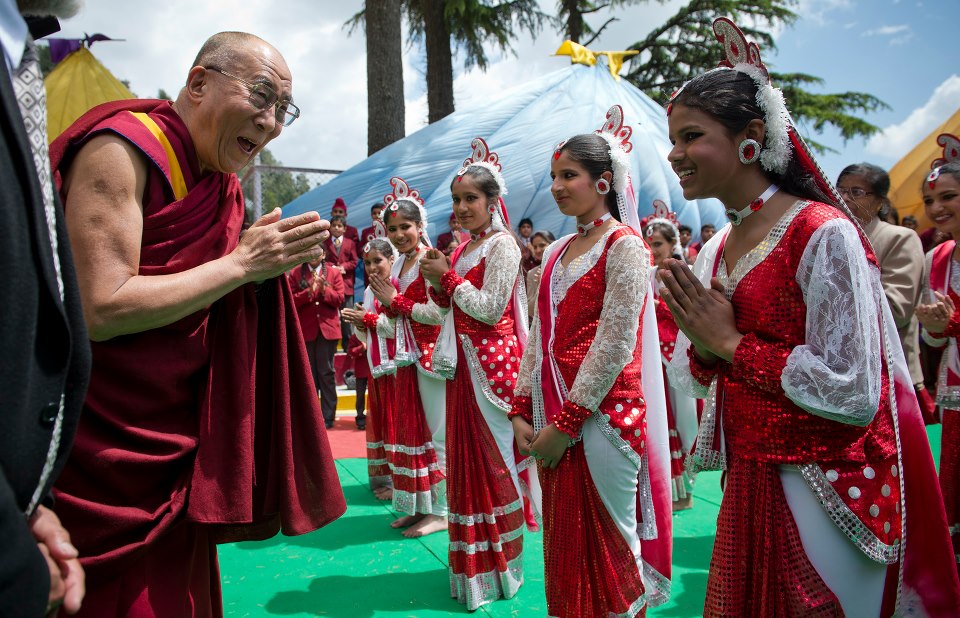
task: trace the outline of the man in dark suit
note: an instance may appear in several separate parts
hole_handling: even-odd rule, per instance
[[[81,309],[74,266],[65,231],[63,213],[52,186],[47,148],[45,98],[32,39],[60,29],[55,19],[18,19],[16,12],[0,11],[0,30],[15,37],[2,39],[0,87],[0,203],[5,224],[0,227],[0,300],[5,312],[0,334],[0,413],[4,422],[0,437],[0,538],[3,544],[0,566],[0,617],[41,616],[60,605],[70,614],[78,610],[84,594],[84,575],[68,533],[50,508],[49,489],[61,471],[73,439],[89,377],[90,350]],[[59,5],[60,16],[70,16],[76,8]],[[51,13],[36,6],[35,13]]]
[[[337,404],[334,364],[336,344],[341,335],[339,309],[344,299],[344,280],[336,267],[324,261],[322,256],[315,261],[303,264],[288,273],[288,278],[293,295],[312,371],[315,387],[319,392],[325,425],[328,429],[333,426]]]
[[[326,255],[326,262],[335,267],[342,274],[344,289],[344,297],[342,307],[352,307],[353,303],[356,270],[359,259],[359,253],[360,247],[350,238],[346,234],[346,219],[341,216],[333,216],[330,222],[330,236],[324,243],[324,248]],[[351,333],[351,327],[345,320],[341,320],[342,342],[342,350],[347,350]]]

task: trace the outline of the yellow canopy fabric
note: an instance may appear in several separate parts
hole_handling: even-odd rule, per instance
[[[932,222],[926,217],[922,201],[921,186],[924,179],[930,172],[932,162],[943,155],[943,147],[937,143],[937,136],[944,132],[960,136],[960,107],[946,122],[939,126],[920,142],[916,147],[893,166],[889,172],[891,183],[889,199],[901,218],[908,215],[915,216],[921,229],[932,227]]]
[[[96,105],[110,101],[137,98],[133,93],[110,73],[92,54],[85,46],[69,55],[52,70],[45,79],[48,119],[48,140],[51,142],[72,124],[77,118]]]
[[[608,69],[615,80],[620,81],[619,73],[626,57],[638,54],[639,50],[615,51],[600,51],[594,52],[582,45],[567,40],[563,42],[554,55],[567,55],[571,57],[571,64],[581,64],[589,66],[594,66],[597,62],[597,56],[602,55],[607,57]]]

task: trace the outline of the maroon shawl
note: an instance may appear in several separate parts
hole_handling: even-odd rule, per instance
[[[56,486],[59,514],[77,544],[91,580],[107,577],[183,519],[209,526],[217,542],[265,538],[277,533],[300,534],[315,530],[342,515],[346,507],[323,425],[290,289],[283,276],[256,286],[244,284],[207,308],[167,326],[93,344],[94,362],[90,386],[71,458]],[[243,200],[236,174],[201,173],[188,130],[168,101],[132,100],[104,104],[89,111],[51,145],[51,159],[59,185],[79,147],[94,135],[111,132],[128,140],[152,162],[144,197],[144,220],[140,269],[142,276],[181,272],[226,255],[237,246],[244,214]],[[160,142],[131,112],[147,112],[166,135],[181,169],[188,193],[182,200],[175,197],[169,159]]]

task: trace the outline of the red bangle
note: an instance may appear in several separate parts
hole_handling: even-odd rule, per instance
[[[410,316],[415,303],[402,294],[397,294],[392,301],[390,307],[397,315]]]
[[[743,337],[736,349],[732,361],[731,377],[738,380],[749,383],[765,391],[772,393],[782,392],[781,376],[788,357],[792,349],[785,346],[763,341],[754,334],[750,333]]]
[[[577,439],[583,424],[592,414],[591,410],[567,400],[565,401],[553,423],[559,430],[573,439]]]
[[[700,356],[696,354],[694,346],[691,344],[687,351],[689,362],[690,371],[695,380],[704,386],[709,386],[717,375],[719,371],[720,362],[719,361],[711,365],[706,364]]]
[[[441,277],[440,282],[442,288],[447,296],[452,298],[455,291],[460,284],[464,282],[464,279],[458,275],[455,270],[449,270]]]
[[[506,416],[510,419],[519,416],[529,423],[533,424],[532,411],[532,398],[525,396],[515,396],[511,409]]]
[[[436,305],[442,308],[449,308],[451,299],[443,290],[439,290],[431,286],[428,286],[428,293],[430,297]]]
[[[366,312],[362,319],[362,323],[365,329],[370,330],[375,330],[377,326],[378,320],[378,315],[372,312]]]

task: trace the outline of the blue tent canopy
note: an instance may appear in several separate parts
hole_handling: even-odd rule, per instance
[[[678,179],[665,158],[670,150],[666,117],[663,108],[625,80],[616,81],[605,67],[574,64],[503,92],[483,102],[461,108],[454,113],[381,150],[321,186],[311,190],[284,207],[284,217],[315,210],[327,217],[335,199],[341,196],[349,206],[347,222],[359,228],[370,226],[369,207],[391,192],[389,178],[399,175],[424,198],[428,216],[428,232],[433,239],[445,231],[451,210],[450,185],[463,162],[471,154],[471,139],[483,136],[492,150],[498,153],[508,191],[504,199],[513,226],[524,216],[533,220],[535,230],[547,229],[558,235],[574,232],[575,220],[560,214],[550,193],[550,158],[557,143],[574,135],[594,131],[602,125],[607,110],[615,103],[623,106],[625,123],[633,127],[632,174],[640,218],[653,212],[653,200],[662,199],[697,236],[701,225],[709,222],[719,227],[726,222],[721,204],[716,199],[688,201],[683,198]]]

